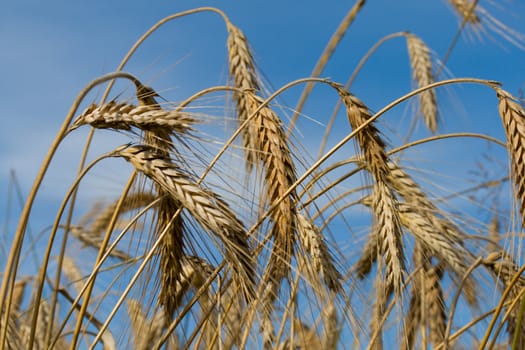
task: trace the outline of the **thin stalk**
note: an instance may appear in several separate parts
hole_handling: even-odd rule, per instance
[[[111,234],[118,219],[118,215],[127,195],[133,184],[136,176],[136,171],[133,171],[133,173],[129,179],[118,201],[105,234],[103,241],[101,242],[95,265],[99,263],[105,255],[105,252],[108,245]],[[84,301],[78,313],[77,322],[74,331],[70,346],[71,350],[75,349],[77,344],[84,316],[86,314],[92,292],[94,287],[94,283],[97,275],[97,271],[93,271],[92,275],[92,279],[86,282],[86,286]]]
[[[60,220],[65,209],[73,193],[89,170],[101,160],[111,155],[107,154],[96,159],[87,166],[75,180],[61,203],[53,224],[41,267],[36,282],[35,280],[36,288],[36,293],[34,293],[34,300],[35,310],[33,314],[29,336],[28,347],[32,349],[36,330],[39,311],[39,306],[41,301],[44,284],[48,266],[54,241],[60,225]]]
[[[344,86],[344,90],[349,90],[354,81],[358,74],[361,70],[364,65],[368,60],[382,44],[391,39],[396,38],[402,36],[406,36],[407,32],[397,32],[386,36],[381,39],[369,49],[369,50],[362,58],[352,73],[348,80]],[[321,157],[321,156],[324,151],[330,133],[334,123],[337,115],[342,105],[341,99],[339,99],[336,104],[333,110],[328,123],[325,130],[319,149],[317,158]]]
[[[523,294],[521,298],[520,307],[518,314],[516,327],[515,332],[513,337],[512,350],[517,349],[519,336],[522,333],[520,333],[524,316],[525,310],[525,294]]]
[[[461,282],[455,294],[449,311],[448,320],[444,336],[444,346],[445,350],[448,350],[449,344],[449,339],[452,326],[452,322],[454,317],[454,315],[462,288],[466,280],[474,270],[476,268],[480,265],[482,261],[482,257],[478,257],[471,265],[465,273],[465,274],[462,278]]]
[[[80,104],[89,91],[96,86],[111,80],[119,78],[124,78],[133,81],[138,79],[131,74],[124,72],[115,72],[107,74],[92,81],[82,90],[75,100],[68,113],[45,157],[34,181],[23,209],[21,215],[9,253],[4,271],[5,273],[0,288],[0,315],[4,315],[3,326],[0,338],[0,347],[4,346],[7,334],[7,324],[9,320],[13,288],[18,268],[18,264],[28,222],[34,201],[51,162],[60,144],[66,135],[68,127]]]
[[[365,0],[358,0],[346,15],[330,39],[315,66],[311,74],[311,77],[319,77],[324,69],[324,68],[348,29],[365,3]],[[287,134],[290,135],[297,120],[303,108],[305,103],[313,88],[313,83],[308,83],[305,87],[301,95],[289,125]]]
[[[93,280],[94,276],[93,271],[97,272],[105,270],[101,269],[102,265],[105,261],[110,255],[112,250],[113,250],[123,237],[142,215],[143,215],[150,209],[154,206],[158,204],[161,198],[157,198],[145,207],[133,218],[129,222],[119,235],[109,247],[100,261],[96,264],[92,270],[90,275],[83,286],[78,292],[78,294],[67,314],[65,316],[63,322],[57,331],[57,335],[49,347],[53,348],[58,340],[61,333],[65,327],[69,318],[75,309],[79,304],[80,300],[87,288],[88,284]]]
[[[525,272],[525,265],[523,265],[516,273],[511,280],[508,285],[503,292],[500,299],[495,312],[480,344],[479,348],[481,349],[485,347],[487,343],[491,333],[495,325],[497,319],[503,308],[506,299],[511,291],[515,286],[516,283],[521,276],[522,273]]]

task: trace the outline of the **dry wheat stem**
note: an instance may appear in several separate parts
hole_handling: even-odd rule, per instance
[[[99,85],[113,79],[124,78],[131,80],[138,80],[132,75],[125,72],[113,72],[98,78],[89,83],[79,94],[75,100],[68,113],[45,157],[34,181],[21,213],[20,218],[9,253],[6,261],[5,272],[0,288],[0,317],[4,317],[3,324],[7,324],[11,305],[13,287],[18,267],[18,261],[27,226],[30,213],[36,196],[50,163],[63,139],[67,133],[67,129],[81,102],[90,90]],[[8,327],[4,327],[1,331],[0,338],[0,347],[5,344]],[[33,341],[31,336],[29,341],[30,347]],[[4,304],[6,307],[4,311]]]
[[[126,286],[121,292],[118,300],[109,314],[106,318],[104,323],[100,328],[93,342],[93,345],[89,348],[92,350],[94,346],[100,339],[114,317],[119,308],[124,302],[133,286],[137,282],[138,278],[161,244],[161,240],[167,232],[165,229],[159,236],[145,256],[142,262]],[[161,345],[166,342],[173,331],[172,325],[176,325],[181,319],[176,319],[171,324],[168,330],[169,334],[165,333],[160,340]],[[188,303],[178,317],[182,317],[193,304],[196,300],[196,298],[192,298],[193,302]],[[225,266],[225,261],[214,271],[213,279],[217,275],[218,271]],[[99,262],[92,271],[97,271],[100,269],[101,263]],[[94,274],[92,273],[87,281],[89,281],[93,278]],[[207,284],[211,283],[211,279],[208,279]],[[132,182],[133,178],[129,180]],[[198,291],[196,295],[199,295]]]
[[[353,7],[349,10],[339,25],[327,44],[316,64],[311,74],[312,77],[319,77],[325,66],[348,29],[355,19],[362,8],[365,4],[365,0],[357,0]],[[313,88],[313,83],[307,83],[300,97],[289,125],[288,130],[288,137],[292,131],[306,101]]]
[[[208,189],[202,189],[174,164],[149,146],[135,146],[120,149],[117,154],[132,163],[136,169],[143,173],[152,180],[175,199],[180,202],[205,229],[211,233],[218,236],[222,242],[226,257],[232,266],[237,283],[242,287],[242,291],[247,300],[251,300],[253,296],[253,286],[255,275],[252,258],[248,244],[245,230],[242,224],[228,206],[215,194]]]
[[[76,347],[81,331],[84,318],[88,311],[87,310],[95,284],[95,280],[98,274],[99,270],[93,270],[89,279],[86,281],[84,291],[85,292],[84,297],[85,302],[81,304],[74,330],[70,348],[72,350]],[[107,228],[106,233],[101,243],[94,265],[98,265],[108,254],[105,252],[109,244],[110,237],[118,218],[119,210],[120,207],[125,200],[125,198],[129,192],[135,177],[135,171],[127,182],[121,195],[113,216],[110,223]],[[99,331],[100,337],[101,338],[105,337],[105,331]],[[112,157],[115,152],[111,152]],[[81,293],[78,297],[82,297]],[[54,338],[58,340],[58,337]]]
[[[218,14],[224,21],[227,25],[230,21],[224,12],[216,8],[212,7],[201,7],[177,13],[166,17],[160,20],[151,27],[136,41],[123,58],[119,64],[115,71],[120,72],[125,66],[129,60],[148,37],[152,35],[155,31],[163,25],[175,19],[201,12],[212,12]],[[105,101],[114,84],[114,81],[110,81],[102,97],[102,101]],[[134,79],[137,81],[139,79]]]
[[[100,161],[111,155],[110,152],[97,158],[90,163],[77,177],[73,182],[66,194],[57,212],[51,231],[44,254],[42,264],[39,269],[37,278],[35,282],[36,288],[34,294],[34,304],[38,306],[41,302],[45,279],[54,241],[55,240],[63,213],[77,187],[86,174]],[[38,314],[41,308],[35,307],[33,314],[28,343],[30,348],[33,346],[38,318]],[[64,243],[68,236],[64,234]],[[48,335],[49,333],[51,328],[48,328]],[[12,295],[11,293],[9,297],[11,299]],[[51,315],[51,319],[53,319],[53,315]]]
[[[430,50],[426,44],[418,37],[413,34],[406,34],[407,44],[413,79],[417,84],[418,87],[426,86],[434,82],[432,71],[432,62],[430,54]],[[419,94],[419,108],[420,112],[423,116],[425,124],[430,131],[434,133],[437,131],[438,124],[437,111],[437,104],[434,90],[427,90]]]
[[[81,289],[75,299],[71,301],[71,306],[66,314],[63,318],[63,322],[58,329],[58,335],[62,332],[66,326],[68,321],[74,310],[79,308],[79,302],[82,296],[90,284],[95,279],[103,264],[109,256],[111,251],[115,249],[116,246],[135,223],[142,216],[159,202],[160,198],[150,203],[142,209],[140,211],[123,229],[121,233],[117,236],[112,244],[106,249],[104,254],[95,264]],[[143,266],[147,264],[145,263],[150,260],[154,252],[150,250],[144,258]],[[57,335],[50,344],[51,348],[59,341],[59,337]],[[134,175],[128,181],[128,189],[130,188],[134,180]],[[134,284],[130,281],[129,288]],[[127,192],[125,188],[124,194]],[[143,270],[139,267],[139,271]],[[107,327],[103,326],[104,330]]]
[[[483,264],[488,268],[499,281],[501,281],[502,287],[506,288],[510,287],[510,298],[519,298],[520,293],[525,287],[525,277],[519,275],[517,273],[519,269],[509,254],[504,251],[498,251],[490,254],[483,260]],[[525,333],[525,327],[522,322],[519,331],[517,328],[518,312],[517,308],[512,308],[509,310],[510,316],[507,321],[507,330],[511,339],[515,334],[521,334],[522,336],[517,335],[516,342],[523,345],[525,339],[523,336]],[[509,285],[514,275],[520,276],[513,285]]]
[[[516,200],[519,204],[519,208],[523,225],[525,221],[525,162],[523,162],[525,155],[525,111],[521,105],[517,103],[517,99],[502,89],[496,89],[497,94],[499,101],[499,113],[502,119],[506,135],[509,154],[511,159],[512,177],[514,183]]]
[[[453,339],[450,339],[450,334],[452,327],[452,321],[454,318],[455,311],[457,307],[459,298],[462,292],[463,287],[470,276],[473,272],[482,262],[482,257],[478,257],[469,267],[465,273],[462,277],[461,281],[459,284],[457,289],[454,294],[454,297],[450,305],[448,315],[448,319],[445,332],[444,337],[443,345],[445,349],[449,349],[449,342]]]
[[[387,41],[394,38],[401,36],[405,36],[406,32],[397,32],[388,35],[384,37],[372,46],[369,50],[361,59],[352,73],[343,88],[348,91],[353,83],[353,82],[364,65],[372,55],[379,47]],[[334,108],[327,124],[325,128],[324,134],[319,147],[317,158],[320,158],[324,150],[330,133],[343,101],[338,100]]]

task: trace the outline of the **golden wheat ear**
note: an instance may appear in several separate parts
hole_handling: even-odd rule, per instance
[[[259,81],[256,71],[255,64],[248,41],[243,32],[237,27],[228,22],[228,40],[229,72],[236,87],[243,91],[233,93],[233,99],[236,105],[237,116],[240,124],[247,120],[252,111],[250,108],[250,101],[247,97],[244,91],[250,91],[257,94],[260,90]],[[257,129],[250,124],[243,129],[241,134],[245,153],[247,170],[250,172],[257,159],[255,140],[257,136]]]
[[[404,257],[402,238],[402,230],[397,201],[394,192],[389,183],[388,175],[389,171],[388,158],[386,151],[386,146],[380,135],[378,129],[370,122],[356,136],[359,147],[362,153],[367,169],[373,177],[372,209],[374,214],[377,245],[385,260],[387,288],[392,288],[397,294],[401,291],[404,275],[406,271]],[[367,106],[359,99],[345,90],[340,85],[334,85],[345,105],[348,120],[353,130],[357,129],[367,122],[372,116]]]
[[[523,226],[525,222],[525,164],[524,160],[525,154],[525,111],[522,105],[517,102],[518,100],[509,93],[496,87],[497,96],[499,100],[499,113],[502,119],[503,125],[505,131],[509,156],[511,160],[511,175],[514,185],[516,202],[518,202],[522,221],[521,225]]]
[[[92,104],[81,113],[74,122],[71,128],[74,129],[87,124],[93,127],[98,128],[122,130],[130,130],[133,128],[146,131],[161,129],[168,131],[171,134],[184,134],[192,131],[192,125],[196,123],[196,119],[188,113],[177,111],[172,111],[161,109],[155,106],[147,105],[135,106],[134,104],[111,102],[101,105]]]
[[[243,224],[225,202],[215,193],[211,189],[202,187],[161,152],[157,148],[145,145],[130,147],[122,147],[117,150],[115,156],[120,156],[128,161],[140,172],[149,178],[161,189],[168,194],[193,216],[202,227],[211,234],[219,238],[222,244],[222,248],[226,258],[233,270],[233,277],[248,302],[254,299],[255,270],[252,252],[248,244],[248,238]]]
[[[467,23],[478,25],[480,23],[480,19],[477,13],[477,5],[474,1],[464,0],[449,0],[449,2],[457,14]]]
[[[515,279],[516,275],[520,270],[519,266],[515,263],[511,256],[506,251],[497,251],[489,254],[482,262],[489,270],[492,274],[501,284],[501,289],[511,288],[508,300],[511,301],[517,298],[523,299],[522,291],[525,289],[525,277],[520,276],[516,279],[513,285],[511,285],[511,281]],[[510,312],[510,315],[507,320],[507,330],[509,337],[509,345],[515,340],[517,345],[516,349],[521,349],[525,348],[525,324],[523,319],[523,315],[520,315],[520,303],[518,301]]]
[[[430,84],[434,82],[432,70],[432,61],[430,53],[430,50],[423,40],[413,34],[407,34],[406,37],[409,56],[412,69],[412,76],[418,87],[422,87]],[[431,132],[436,133],[438,126],[438,118],[436,96],[434,89],[429,89],[422,92],[418,95],[419,99],[419,110],[427,127]]]

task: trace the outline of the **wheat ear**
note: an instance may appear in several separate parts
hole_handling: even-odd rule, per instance
[[[476,9],[477,5],[473,6],[473,1],[467,0],[449,0],[449,2],[452,6],[458,15],[467,23],[475,24],[476,25],[480,23],[480,19],[476,13]]]
[[[234,83],[236,87],[244,91],[249,90],[257,93],[260,89],[254,61],[247,39],[241,30],[232,24],[228,22],[228,39],[229,71]],[[257,130],[249,124],[242,132],[242,137],[248,172],[250,171],[257,158],[256,151],[256,147],[254,143],[257,136]],[[242,92],[235,92],[233,96],[237,109],[237,115],[241,125],[250,115],[249,101],[246,95]]]
[[[177,296],[173,286],[178,283],[182,270],[182,260],[184,256],[184,224],[182,215],[180,215],[181,204],[179,200],[168,195],[164,188],[158,184],[154,182],[155,190],[162,199],[156,209],[157,219],[155,225],[155,232],[159,233],[167,230],[163,237],[158,249],[160,257],[160,286],[159,303],[164,306],[168,321],[172,318],[177,307],[179,306],[177,302]],[[155,149],[158,154],[165,159],[169,159],[170,151],[175,148],[170,136],[172,132],[169,128],[153,128],[144,132],[144,142]],[[161,107],[154,98],[158,95],[154,89],[136,82],[137,98],[141,107],[145,107],[152,108],[158,111],[162,111]]]
[[[242,223],[228,206],[219,196],[209,189],[202,188],[170,160],[162,156],[156,149],[149,146],[141,145],[137,146],[121,148],[116,155],[125,158],[139,171],[152,180],[166,192],[182,205],[199,223],[206,230],[219,238],[222,243],[225,256],[233,269],[236,282],[240,285],[242,291],[247,300],[252,300],[254,293],[254,282],[255,274],[251,252],[247,240],[246,232]]]
[[[263,165],[264,173],[265,202],[271,205],[280,199],[280,202],[270,214],[270,219],[274,224],[270,234],[274,240],[274,248],[269,263],[275,267],[274,276],[278,281],[288,273],[295,242],[295,222],[297,218],[297,211],[294,202],[297,197],[296,192],[292,191],[289,195],[283,196],[296,181],[295,168],[293,163],[281,120],[271,108],[265,106],[254,116],[252,123],[258,131],[253,138],[253,142],[257,151],[256,156]],[[253,112],[264,102],[252,92],[247,92],[246,96],[248,100],[248,109]]]
[[[417,88],[428,85],[434,82],[432,71],[432,62],[430,52],[430,50],[423,40],[413,34],[407,34],[406,37],[408,50],[413,79],[417,84]],[[434,89],[429,89],[419,93],[419,110],[422,115],[426,125],[429,130],[434,133],[437,131],[438,124],[436,95]]]
[[[388,174],[388,180],[395,192],[403,198],[407,204],[411,206],[417,213],[431,221],[432,225],[442,232],[448,239],[457,244],[462,244],[465,234],[449,220],[438,216],[439,210],[435,205],[421,189],[419,185],[401,168],[393,162],[388,162],[389,171]]]
[[[140,303],[134,299],[127,299],[127,311],[129,316],[133,338],[134,349],[139,350],[146,350],[151,348],[158,338],[162,335],[162,331],[165,323],[164,316],[161,312],[156,313],[150,320],[143,311]]]
[[[364,245],[360,256],[358,260],[354,265],[354,269],[359,279],[364,279],[370,272],[379,255],[379,242],[377,237],[377,233],[373,229],[369,234],[366,241]]]
[[[498,88],[496,90],[499,101],[499,113],[502,119],[507,141],[507,147],[510,155],[512,172],[511,176],[514,182],[515,196],[519,206],[523,226],[525,222],[525,163],[523,160],[525,156],[525,109],[517,102],[517,99],[507,92]]]
[[[455,244],[446,237],[438,227],[436,228],[429,219],[419,214],[412,206],[400,202],[399,207],[399,212],[402,224],[412,233],[421,244],[425,252],[429,253],[443,261],[459,276],[463,276],[467,269],[469,262],[469,254],[463,247]]]
[[[268,336],[265,342],[267,348],[273,341],[273,336],[269,325],[274,303],[279,294],[279,290],[282,280],[287,277],[289,273],[296,240],[297,210],[295,204],[297,197],[295,190],[289,194],[285,195],[296,180],[295,169],[281,119],[270,107],[264,105],[253,117],[250,124],[254,132],[250,136],[253,147],[256,152],[254,161],[261,164],[264,178],[264,196],[262,205],[272,205],[278,201],[274,209],[269,215],[272,226],[270,234],[273,240],[273,245],[266,270],[263,276],[263,283],[268,283],[263,296],[263,323],[267,324],[266,331]],[[263,102],[253,91],[247,91],[245,95],[248,111],[253,114],[260,107]]]
[[[310,257],[310,259],[305,259],[307,263],[311,261],[314,270],[321,276],[322,276],[328,288],[333,291],[341,291],[341,276],[335,265],[334,260],[324,239],[323,235],[319,230],[312,222],[302,215],[298,215],[298,226],[299,240],[301,244]]]
[[[87,246],[90,246],[98,250],[103,240],[103,236],[106,232],[107,228],[118,205],[118,200],[101,209],[99,205],[95,205],[83,219],[83,226],[72,226],[70,229],[71,234]],[[152,202],[155,198],[154,194],[147,192],[136,192],[128,195],[122,204],[120,209],[120,213],[124,213],[136,209],[140,208]],[[118,249],[114,249],[110,252],[110,256],[123,260],[129,260],[130,256],[125,252]]]
[[[425,302],[424,304],[427,309],[427,315],[430,338],[430,342],[435,346],[443,342],[445,335],[447,321],[447,317],[445,312],[446,308],[444,300],[444,296],[441,284],[442,272],[439,266],[431,266],[424,271],[425,285]]]
[[[375,225],[380,253],[384,256],[387,273],[385,277],[388,285],[392,287],[396,293],[400,292],[403,281],[403,275],[405,271],[404,255],[403,251],[401,222],[398,213],[397,203],[393,191],[389,186],[387,175],[389,171],[388,164],[388,159],[385,149],[385,145],[374,125],[368,124],[356,137],[367,166],[374,180],[372,199],[372,206],[376,222]],[[342,87],[335,85],[345,105],[348,119],[352,129],[356,129],[366,122],[371,116],[370,111],[363,102],[343,89]]]
[[[150,105],[144,105],[136,106],[132,104],[124,103],[119,103],[112,101],[99,106],[95,104],[91,105],[79,115],[73,124],[73,128],[88,124],[96,128],[105,128],[123,130],[131,130],[133,127],[141,130],[148,130],[161,129],[168,130],[172,133],[184,134],[192,131],[192,125],[196,123],[195,118],[186,112],[164,110]]]

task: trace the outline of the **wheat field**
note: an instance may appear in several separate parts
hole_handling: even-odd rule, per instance
[[[506,47],[525,48],[525,35],[507,24],[498,7],[513,11],[512,1],[495,7],[490,1],[442,0],[457,19],[454,38],[445,38],[438,52],[414,30],[402,27],[377,39],[346,68],[347,80],[324,76],[324,71],[346,40],[361,41],[354,27],[371,16],[365,0],[353,1],[326,38],[309,75],[274,87],[257,60],[257,51],[240,25],[225,11],[215,7],[199,7],[168,15],[150,26],[109,73],[93,78],[79,91],[43,159],[7,239],[2,257],[0,343],[5,349],[525,349],[525,283],[522,235],[525,209],[525,103],[521,91],[511,91],[496,76],[473,77],[449,72],[447,63],[458,51],[471,50],[479,61],[481,39]],[[221,24],[222,32],[208,33],[224,53],[208,57],[224,65],[212,84],[171,101],[169,88],[143,76],[134,59],[160,30],[177,31],[177,25],[203,16]],[[406,55],[406,93],[379,101],[368,94],[388,95],[387,76],[370,91],[355,82],[366,77],[369,60],[389,64],[388,55],[382,56],[382,47],[390,45]],[[58,192],[60,199],[36,226],[34,217],[47,197],[40,195],[55,172],[71,175]],[[480,92],[475,99],[491,99],[493,111],[468,111],[477,101],[464,101],[454,94],[459,89]],[[498,119],[498,130],[477,131],[476,118]],[[56,170],[56,159],[76,151],[73,163]],[[473,128],[454,129],[446,124],[463,116]],[[192,86],[191,79],[170,84]],[[525,82],[525,70],[514,72]]]

